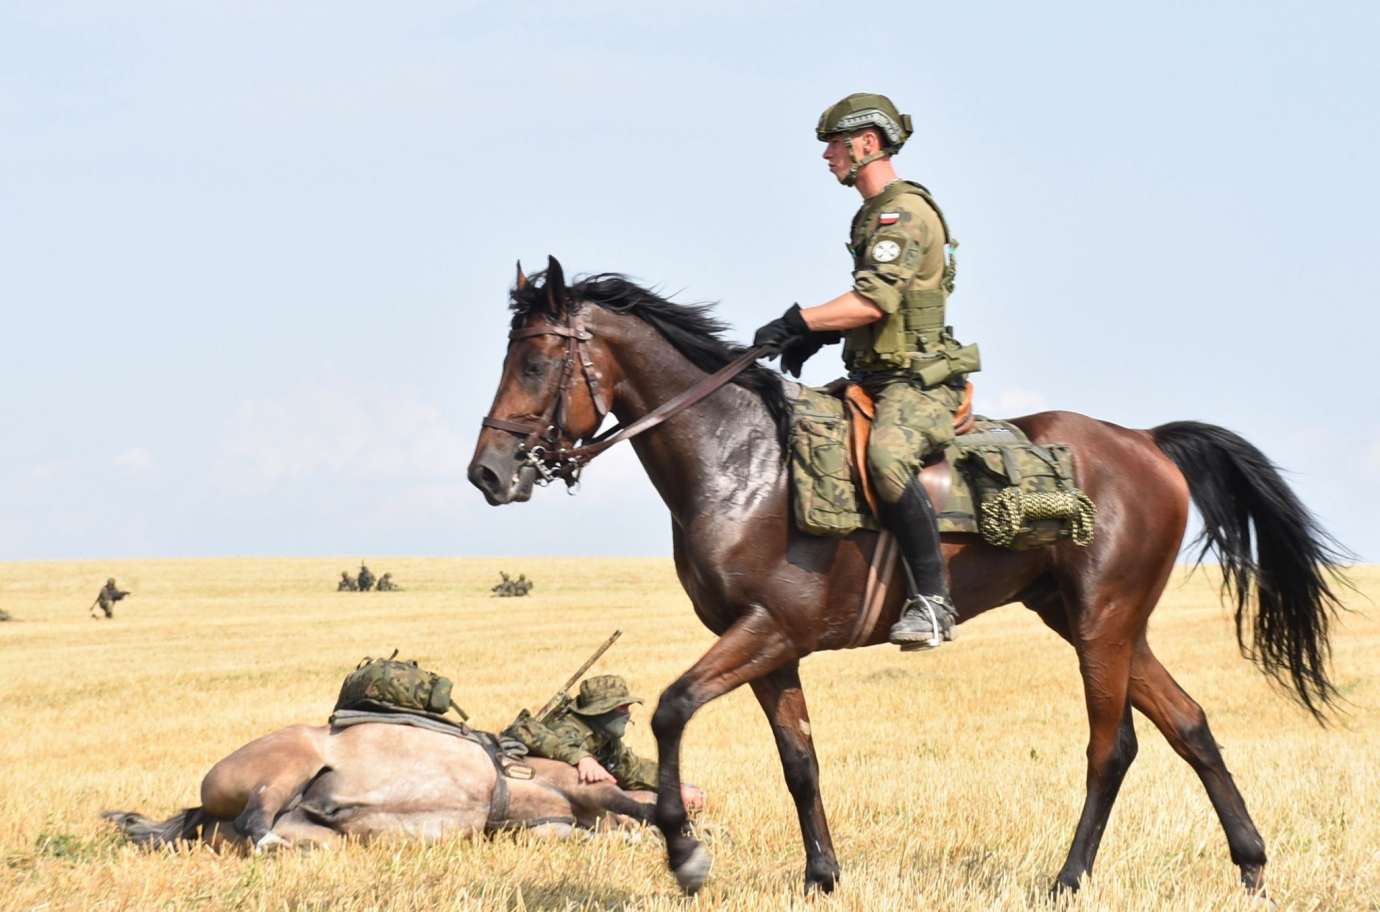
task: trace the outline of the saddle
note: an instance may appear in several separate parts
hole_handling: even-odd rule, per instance
[[[1021,550],[1071,539],[1078,546],[1091,542],[1095,505],[1078,489],[1072,448],[1064,444],[1034,444],[1017,425],[976,416],[972,410],[973,386],[965,383],[963,398],[953,417],[955,438],[940,452],[929,455],[918,476],[933,504],[941,533],[977,534],[996,547]],[[787,390],[792,410],[789,452],[793,514],[797,528],[809,534],[843,536],[862,529],[879,530],[878,496],[868,472],[866,455],[875,412],[874,402],[863,388],[841,380],[822,389],[793,384]]]
[[[841,395],[849,421],[849,453],[859,487],[873,516],[880,516],[877,497],[868,469],[866,455],[875,413],[875,401],[861,385],[849,382],[843,385]],[[946,456],[942,454],[935,459],[928,461],[921,473],[921,480],[934,505],[937,514],[943,510],[950,487],[950,472]],[[965,382],[963,400],[953,416],[955,437],[972,432],[976,425],[972,409],[974,387],[971,382]]]

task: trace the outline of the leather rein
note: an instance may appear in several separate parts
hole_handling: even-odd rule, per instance
[[[566,482],[569,494],[578,492],[580,471],[596,456],[614,445],[651,429],[699,402],[731,381],[759,358],[775,350],[766,346],[749,349],[719,370],[627,425],[619,424],[579,445],[566,448],[561,443],[578,365],[583,375],[600,423],[608,413],[610,407],[603,388],[603,379],[589,355],[587,345],[594,337],[583,321],[583,308],[569,313],[565,324],[545,323],[511,330],[509,341],[545,335],[556,335],[567,339],[557,392],[538,420],[513,420],[487,415],[481,425],[524,437],[518,448],[518,470],[530,466],[536,473],[535,483],[542,487],[558,479]]]

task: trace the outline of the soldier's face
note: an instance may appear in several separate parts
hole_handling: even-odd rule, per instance
[[[835,178],[842,181],[851,168],[855,156],[860,159],[877,151],[880,147],[880,140],[873,130],[866,130],[849,136],[840,135],[832,137],[826,144],[823,156]],[[850,155],[850,143],[853,147]]]
[[[852,138],[847,136],[833,136],[825,145],[823,156],[835,178],[840,179],[846,175],[852,165],[848,145]]]

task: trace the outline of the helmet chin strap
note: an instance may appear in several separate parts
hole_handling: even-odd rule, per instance
[[[846,144],[849,154],[851,165],[848,171],[838,179],[843,186],[855,186],[860,170],[868,164],[885,157],[887,153],[883,150],[878,150],[865,156],[859,157],[854,147],[854,140],[860,137],[852,136],[847,139]]]

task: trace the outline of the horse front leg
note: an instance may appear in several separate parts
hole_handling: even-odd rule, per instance
[[[751,682],[751,686],[773,730],[787,785],[796,805],[806,854],[805,887],[807,893],[817,889],[827,893],[832,891],[841,871],[835,855],[818,785],[818,764],[797,662],[792,662],[766,676]]]
[[[763,608],[754,607],[738,619],[693,666],[663,692],[651,722],[658,748],[658,791],[655,820],[667,843],[668,863],[685,893],[693,895],[705,882],[712,860],[707,850],[687,832],[688,818],[681,794],[680,745],[685,726],[696,711],[710,701],[744,684],[755,680],[798,658],[793,642]]]

